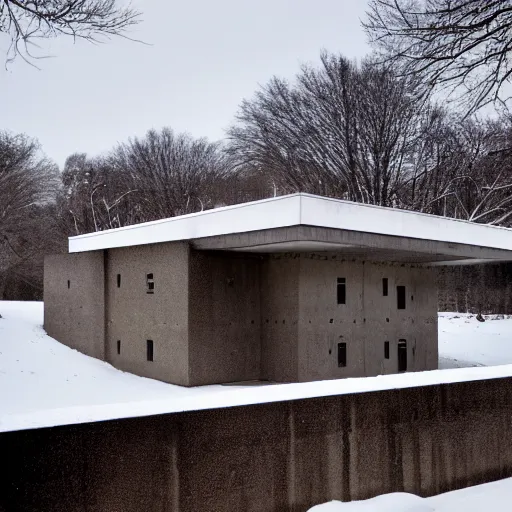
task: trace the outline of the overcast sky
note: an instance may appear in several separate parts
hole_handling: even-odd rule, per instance
[[[274,75],[292,78],[302,62],[316,63],[322,48],[353,58],[363,57],[369,50],[360,22],[364,15],[366,0],[139,0],[133,4],[143,12],[142,23],[132,31],[132,36],[151,44],[144,45],[120,39],[98,46],[61,38],[41,47],[40,53],[54,57],[36,62],[40,71],[19,60],[0,71],[0,89],[2,96],[0,114],[0,129],[26,133],[39,139],[46,154],[62,166],[66,157],[76,151],[96,156],[134,135],[143,135],[148,129],[169,126],[176,130],[217,140],[224,137],[242,99],[251,97],[257,88]],[[1,59],[5,57],[6,39],[0,39]]]

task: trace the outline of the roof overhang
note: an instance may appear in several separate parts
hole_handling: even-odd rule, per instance
[[[257,253],[274,252],[339,252],[355,257],[376,260],[428,264],[465,264],[487,262],[512,261],[512,230],[503,228],[403,210],[386,208],[303,194],[296,194],[214,209],[187,215],[69,238],[69,252],[80,252],[176,241],[189,241],[197,250],[219,250]]]

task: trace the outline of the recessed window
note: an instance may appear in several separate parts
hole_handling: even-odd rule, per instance
[[[67,283],[67,288],[70,289],[70,280],[68,280]]]
[[[154,292],[154,282],[153,273],[148,273],[146,276],[147,293],[149,294],[153,294]]]
[[[405,286],[397,286],[397,309],[402,310],[406,309],[406,290]]]
[[[121,341],[119,340],[117,340],[117,354],[120,355],[121,351]]]
[[[407,347],[406,340],[401,338],[398,342],[398,372],[406,372],[407,370]]]
[[[121,274],[117,274],[117,287],[120,288],[121,284]]]
[[[147,340],[147,361],[154,361],[154,349],[153,340]]]
[[[389,341],[385,341],[384,344],[384,357],[385,359],[389,359],[390,357],[390,343]]]
[[[382,288],[383,296],[388,296],[388,278],[383,278],[382,281]]]
[[[346,367],[347,365],[347,349],[345,341],[340,343],[338,343],[338,367]]]
[[[346,304],[346,278],[338,277],[337,280],[337,304]]]

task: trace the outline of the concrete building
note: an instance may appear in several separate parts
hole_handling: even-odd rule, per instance
[[[185,386],[253,380],[296,382],[437,369],[437,292],[434,266],[512,260],[512,230],[405,211],[371,206],[303,194],[296,194],[69,238],[69,254],[48,257],[45,262],[45,329],[57,340],[125,371]]]

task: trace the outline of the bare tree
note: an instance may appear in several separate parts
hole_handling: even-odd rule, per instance
[[[55,197],[57,178],[57,166],[40,154],[38,142],[23,135],[13,135],[6,132],[0,132],[0,299],[7,279],[12,272],[16,273],[36,286],[41,286],[42,270],[42,249],[48,241],[44,238],[43,233],[48,234],[49,226],[43,226],[43,221],[46,217],[46,207]],[[34,272],[26,270],[34,267]],[[38,260],[38,265],[33,263]]]
[[[140,13],[130,7],[121,7],[118,0],[3,0],[0,4],[0,32],[6,33],[10,38],[11,42],[8,52],[8,60],[12,60],[19,54],[25,59],[35,56],[31,52],[30,44],[35,45],[35,41],[63,35],[82,39],[93,42],[100,42],[112,36],[126,36],[126,30],[138,22]]]
[[[93,158],[88,158],[86,154],[74,154],[67,158],[62,175],[62,187],[57,200],[61,230],[68,235],[74,235],[126,226],[143,220],[140,215],[141,210],[137,200],[134,196],[137,192],[131,185],[131,176],[122,169],[118,169],[109,157]]]
[[[410,75],[421,74],[424,78],[425,93],[429,94],[433,90],[445,89],[449,92],[456,92],[455,99],[463,103],[469,115],[490,102],[506,103],[509,99],[504,86],[509,83],[512,70],[510,55],[512,30],[512,0],[370,0],[366,20],[363,24],[374,45],[383,52],[384,58],[401,67],[402,73]]]
[[[493,224],[509,225],[512,214],[512,155],[510,151],[510,131],[505,120],[483,122],[476,119],[461,119],[440,109],[433,109],[430,116],[426,119],[426,125],[416,144],[416,151],[412,154],[409,179],[404,181],[404,203],[414,210],[478,222]]]
[[[135,138],[124,144],[119,145],[112,155],[111,162],[116,170],[123,173],[129,190],[137,190],[132,199],[136,200],[143,220],[150,220],[170,217],[210,208],[215,205],[214,185],[218,184],[228,173],[228,163],[220,145],[203,139],[196,139],[184,134],[176,134],[168,127],[160,131],[150,130],[144,138]]]
[[[293,85],[274,77],[252,100],[243,102],[235,126],[228,132],[231,142],[229,150],[244,169],[253,168],[259,172],[270,174],[280,192],[302,191],[344,198],[360,202],[389,206],[397,205],[407,166],[405,155],[409,152],[419,126],[421,114],[415,99],[415,86],[412,80],[396,78],[389,69],[377,67],[368,59],[359,68],[341,56],[325,53],[321,56],[321,68],[303,67]]]

